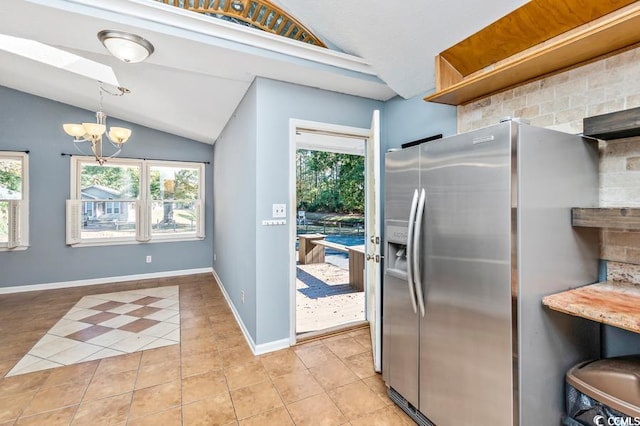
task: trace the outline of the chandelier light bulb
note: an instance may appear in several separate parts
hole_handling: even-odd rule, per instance
[[[80,124],[76,124],[70,123],[72,124],[63,124],[63,128],[64,130],[67,134],[76,138],[80,138],[80,137],[84,136],[85,132],[84,126]]]
[[[109,132],[108,136],[114,143],[121,144],[126,142],[129,138],[131,134],[131,130],[126,128],[118,127],[112,127]]]
[[[94,137],[98,137],[105,133],[106,127],[105,125],[96,123],[81,123],[84,128],[86,133],[91,136]]]

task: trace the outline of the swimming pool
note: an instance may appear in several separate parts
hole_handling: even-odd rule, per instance
[[[334,234],[330,234],[325,236],[327,241],[347,246],[362,245],[364,244],[364,235],[356,235]],[[325,255],[334,255],[339,256],[347,258],[349,254],[328,248],[325,248]],[[296,240],[296,251],[298,248],[298,243]]]

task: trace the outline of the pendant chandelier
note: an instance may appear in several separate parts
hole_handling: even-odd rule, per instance
[[[107,132],[107,124],[106,126],[107,115],[102,110],[102,104],[103,94],[106,93],[116,96],[121,96],[131,91],[122,87],[118,87],[118,93],[110,92],[100,85],[99,92],[100,97],[98,110],[96,113],[96,123],[63,124],[63,128],[66,133],[73,137],[73,142],[77,150],[84,155],[90,155],[82,148],[88,145],[97,162],[102,165],[109,159],[117,156],[120,154],[123,144],[127,142],[131,134],[131,130],[123,127],[111,127]],[[109,144],[103,144],[103,135],[106,135],[106,139]],[[106,151],[113,151],[108,155]],[[107,150],[103,149],[107,146]]]

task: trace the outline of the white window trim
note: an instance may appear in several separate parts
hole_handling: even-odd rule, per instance
[[[206,180],[204,163],[181,162],[175,161],[160,161],[146,160],[146,166],[145,177],[149,178],[151,167],[195,168],[199,170],[200,182],[198,190],[198,199],[202,206],[204,206]],[[205,220],[202,214],[202,218],[193,232],[184,233],[176,235],[170,234],[153,234],[151,226],[154,224],[148,222],[150,243],[152,241],[192,240],[201,240],[205,238],[204,229]],[[145,185],[146,190],[145,198],[149,204],[149,210],[154,201],[159,202],[163,200],[152,200],[150,192],[150,185]]]
[[[115,200],[103,200],[107,202],[136,202],[136,235],[128,237],[68,239],[66,243],[72,247],[83,247],[140,244],[187,241],[199,241],[205,239],[205,219],[204,210],[206,178],[205,163],[130,159],[117,158],[110,161],[110,164],[127,165],[140,167],[140,191],[138,199],[125,200],[121,199]],[[158,166],[162,167],[187,168],[198,168],[200,176],[198,207],[198,216],[201,220],[197,224],[196,231],[177,234],[153,234],[151,219],[151,203],[155,200],[151,199],[149,180],[150,168]],[[72,156],[71,161],[70,193],[72,197],[68,202],[81,201],[81,182],[80,163],[90,163],[94,162],[94,157],[78,156]],[[71,213],[67,204],[67,214]],[[67,227],[71,226],[67,222]]]
[[[0,251],[19,251],[26,250],[29,246],[29,160],[29,153],[21,152],[5,151],[7,152],[0,152],[0,158],[7,159],[20,159],[22,164],[22,199],[18,201],[18,205],[19,215],[18,219],[19,233],[19,239],[14,247],[10,247],[10,242],[4,243],[0,243]],[[9,222],[9,230],[14,225]],[[12,200],[3,200],[11,203]]]

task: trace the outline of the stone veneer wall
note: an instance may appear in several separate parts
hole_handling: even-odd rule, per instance
[[[465,132],[498,123],[501,118],[508,116],[530,119],[532,125],[578,134],[583,130],[583,118],[640,106],[640,47],[601,60],[516,87],[462,106],[458,106],[458,132]],[[640,207],[640,137],[600,142],[600,207]],[[606,260],[624,263],[615,266],[615,274],[608,274],[612,280],[625,275],[625,264],[640,264],[640,232],[603,230],[602,235],[601,257]],[[626,269],[626,275],[640,277],[640,268],[629,265]]]

